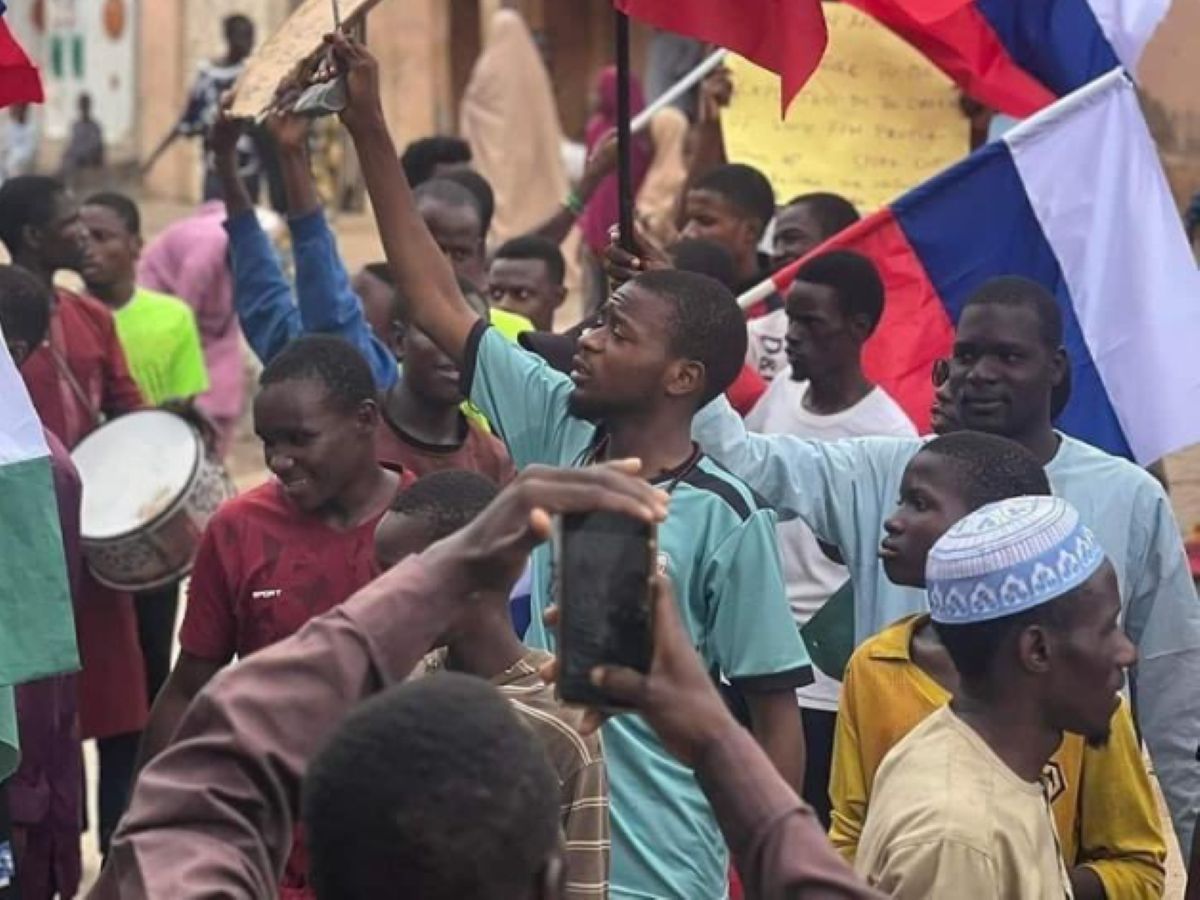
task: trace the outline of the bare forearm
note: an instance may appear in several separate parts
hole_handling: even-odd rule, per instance
[[[286,198],[288,214],[293,217],[300,217],[316,211],[321,204],[312,175],[308,156],[303,147],[280,147],[279,160]]]
[[[1093,870],[1085,866],[1078,866],[1070,870],[1069,875],[1073,893],[1076,900],[1106,900],[1107,894],[1102,881]]]
[[[404,317],[431,336],[442,349],[460,363],[468,334],[475,318],[461,296],[453,270],[430,234],[416,207],[415,199],[399,162],[393,141],[380,112],[378,117],[350,129],[385,252],[397,285],[397,294],[405,304]]]
[[[802,793],[806,762],[806,750],[800,713],[793,694],[789,692],[748,698],[753,732],[756,739],[781,776],[798,794]]]
[[[168,680],[155,702],[140,742],[135,767],[135,773],[140,771],[164,750],[170,743],[193,698]]]

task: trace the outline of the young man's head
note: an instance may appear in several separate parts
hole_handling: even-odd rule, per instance
[[[81,272],[89,252],[87,231],[81,219],[79,205],[63,184],[56,179],[43,176],[21,176],[5,181],[0,188],[0,238],[14,263],[48,277],[61,268]]]
[[[805,381],[836,372],[843,372],[860,366],[863,345],[879,323],[884,307],[884,288],[874,264],[866,257],[852,251],[834,250],[807,261],[800,270],[786,298],[786,311],[789,323],[786,340],[786,351],[793,381]]]
[[[375,537],[376,560],[382,569],[391,568],[409,556],[421,553],[432,544],[460,530],[476,518],[498,496],[499,488],[491,480],[475,472],[464,470],[450,470],[426,475],[398,495],[389,512],[377,526]]]
[[[52,289],[25,270],[15,266],[5,265],[0,267],[0,325],[9,353],[18,368],[44,341],[48,330],[53,298]]]
[[[561,896],[562,857],[558,783],[538,738],[517,717],[508,701],[484,680],[451,672],[443,672],[390,688],[356,708],[310,764],[304,778],[302,813],[311,860],[310,875],[318,900],[378,900],[382,898],[419,898],[423,900],[548,900]]]
[[[778,269],[804,256],[826,240],[860,219],[859,213],[849,201],[837,194],[820,192],[801,195],[794,198],[776,214],[772,248],[772,269]]]
[[[226,63],[233,65],[238,63],[249,57],[253,51],[255,43],[255,28],[253,23],[246,15],[235,14],[226,17],[222,22],[223,33],[227,47]]]
[[[365,317],[376,338],[390,347],[394,339],[394,324],[398,316],[398,299],[394,280],[389,265],[385,262],[375,262],[365,266],[351,278],[351,288],[361,301]]]
[[[770,183],[762,173],[752,167],[741,164],[728,164],[719,167],[696,181],[687,192],[685,199],[685,224],[682,234],[683,238],[700,238],[714,241],[726,247],[734,258],[740,280],[750,278],[758,273],[757,253],[760,240],[775,211],[774,193]]]
[[[403,367],[400,389],[407,391],[416,402],[427,408],[456,408],[464,401],[459,368],[423,331],[402,321],[397,317],[393,322],[390,346]],[[470,282],[460,278],[459,287],[468,303],[481,317],[487,318],[488,306],[482,295]]]
[[[668,250],[674,269],[705,275],[719,282],[732,291],[736,291],[736,285],[740,282],[734,260],[730,252],[723,245],[711,240],[691,238],[677,241]]]
[[[619,288],[597,313],[595,324],[581,335],[571,376],[575,386],[569,401],[574,415],[596,420],[635,414],[646,414],[676,406],[689,415],[726,390],[739,374],[745,358],[747,338],[744,318],[731,291],[710,277],[676,270],[660,270],[641,274]]]
[[[1124,669],[1136,663],[1136,649],[1122,629],[1120,595],[1115,571],[1092,532],[1080,522],[1078,512],[1063,499],[1050,497],[1019,497],[982,507],[957,523],[932,547],[926,569],[932,622],[960,675],[964,693],[979,704],[1024,707],[1040,727],[1080,734],[1094,747],[1105,743],[1124,681]]]
[[[1054,297],[1038,283],[1021,277],[1002,277],[987,282],[969,298],[959,318],[950,366],[950,388],[963,427],[1021,440],[1050,426],[1055,389],[1062,385],[1068,365],[1063,343],[1063,318]]]
[[[495,210],[495,196],[494,191],[489,182],[479,172],[467,167],[455,167],[442,172],[437,176],[456,183],[467,189],[474,197],[480,210],[482,230],[485,236],[489,233]]]
[[[528,318],[538,331],[552,331],[555,312],[563,303],[566,297],[565,278],[565,261],[559,247],[552,242],[537,236],[529,235],[514,238],[504,243],[495,253],[488,274],[488,294],[493,306]]]
[[[123,194],[104,192],[89,197],[81,209],[81,216],[89,235],[90,255],[82,273],[89,290],[102,299],[108,299],[114,286],[124,284],[132,288],[135,275],[136,263],[142,248],[140,213],[135,203]]]
[[[401,164],[410,186],[415,189],[430,180],[454,170],[465,168],[471,163],[472,155],[469,144],[460,138],[438,135],[418,139],[407,145],[400,158]]]
[[[432,236],[459,276],[467,279],[478,286],[485,282],[485,237],[482,214],[476,197],[462,185],[444,178],[436,178],[422,184],[415,192],[417,208]]]
[[[1030,451],[1011,440],[978,432],[960,431],[931,440],[909,462],[902,477],[898,507],[884,523],[885,535],[879,552],[885,571],[894,584],[911,587],[924,587],[926,560],[931,547],[953,524],[980,507],[1012,497],[1051,494],[1051,489],[1044,469]]]
[[[260,388],[253,405],[254,429],[262,443],[266,464],[289,498],[303,511],[314,512],[340,500],[344,490],[375,467],[374,435],[378,420],[375,385],[369,366],[357,349],[342,339],[325,335],[306,335],[291,342],[265,367],[259,380]]]

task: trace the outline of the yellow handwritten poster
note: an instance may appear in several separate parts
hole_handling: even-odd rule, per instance
[[[966,155],[969,150],[969,123],[959,107],[959,90],[915,49],[862,13],[843,4],[824,4],[829,30],[829,46],[820,67],[793,102],[785,121],[780,119],[779,77],[731,53],[727,61],[735,85],[732,101],[722,117],[728,159],[756,166],[769,177],[781,203],[798,194],[813,191],[832,191],[846,196],[866,215]]]

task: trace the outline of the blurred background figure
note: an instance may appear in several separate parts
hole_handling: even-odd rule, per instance
[[[37,124],[28,104],[16,104],[9,108],[4,130],[3,154],[0,158],[0,182],[18,176],[32,174],[35,170],[39,139],[39,134]]]
[[[72,125],[69,139],[63,153],[61,165],[61,177],[77,188],[81,181],[89,181],[88,176],[100,176],[105,166],[104,137],[102,127],[92,114],[93,105],[91,95],[87,93],[81,93],[78,98],[78,118]]]

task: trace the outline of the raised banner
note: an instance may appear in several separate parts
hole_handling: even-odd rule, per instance
[[[727,60],[734,82],[733,100],[722,116],[725,141],[729,161],[748,163],[763,171],[772,182],[781,203],[800,193],[820,190],[841,193],[867,214],[965,156],[969,150],[969,123],[959,105],[959,89],[916,50],[864,14],[842,4],[824,4],[830,43],[818,70],[791,104],[786,120],[781,121],[779,77],[732,53]]]

